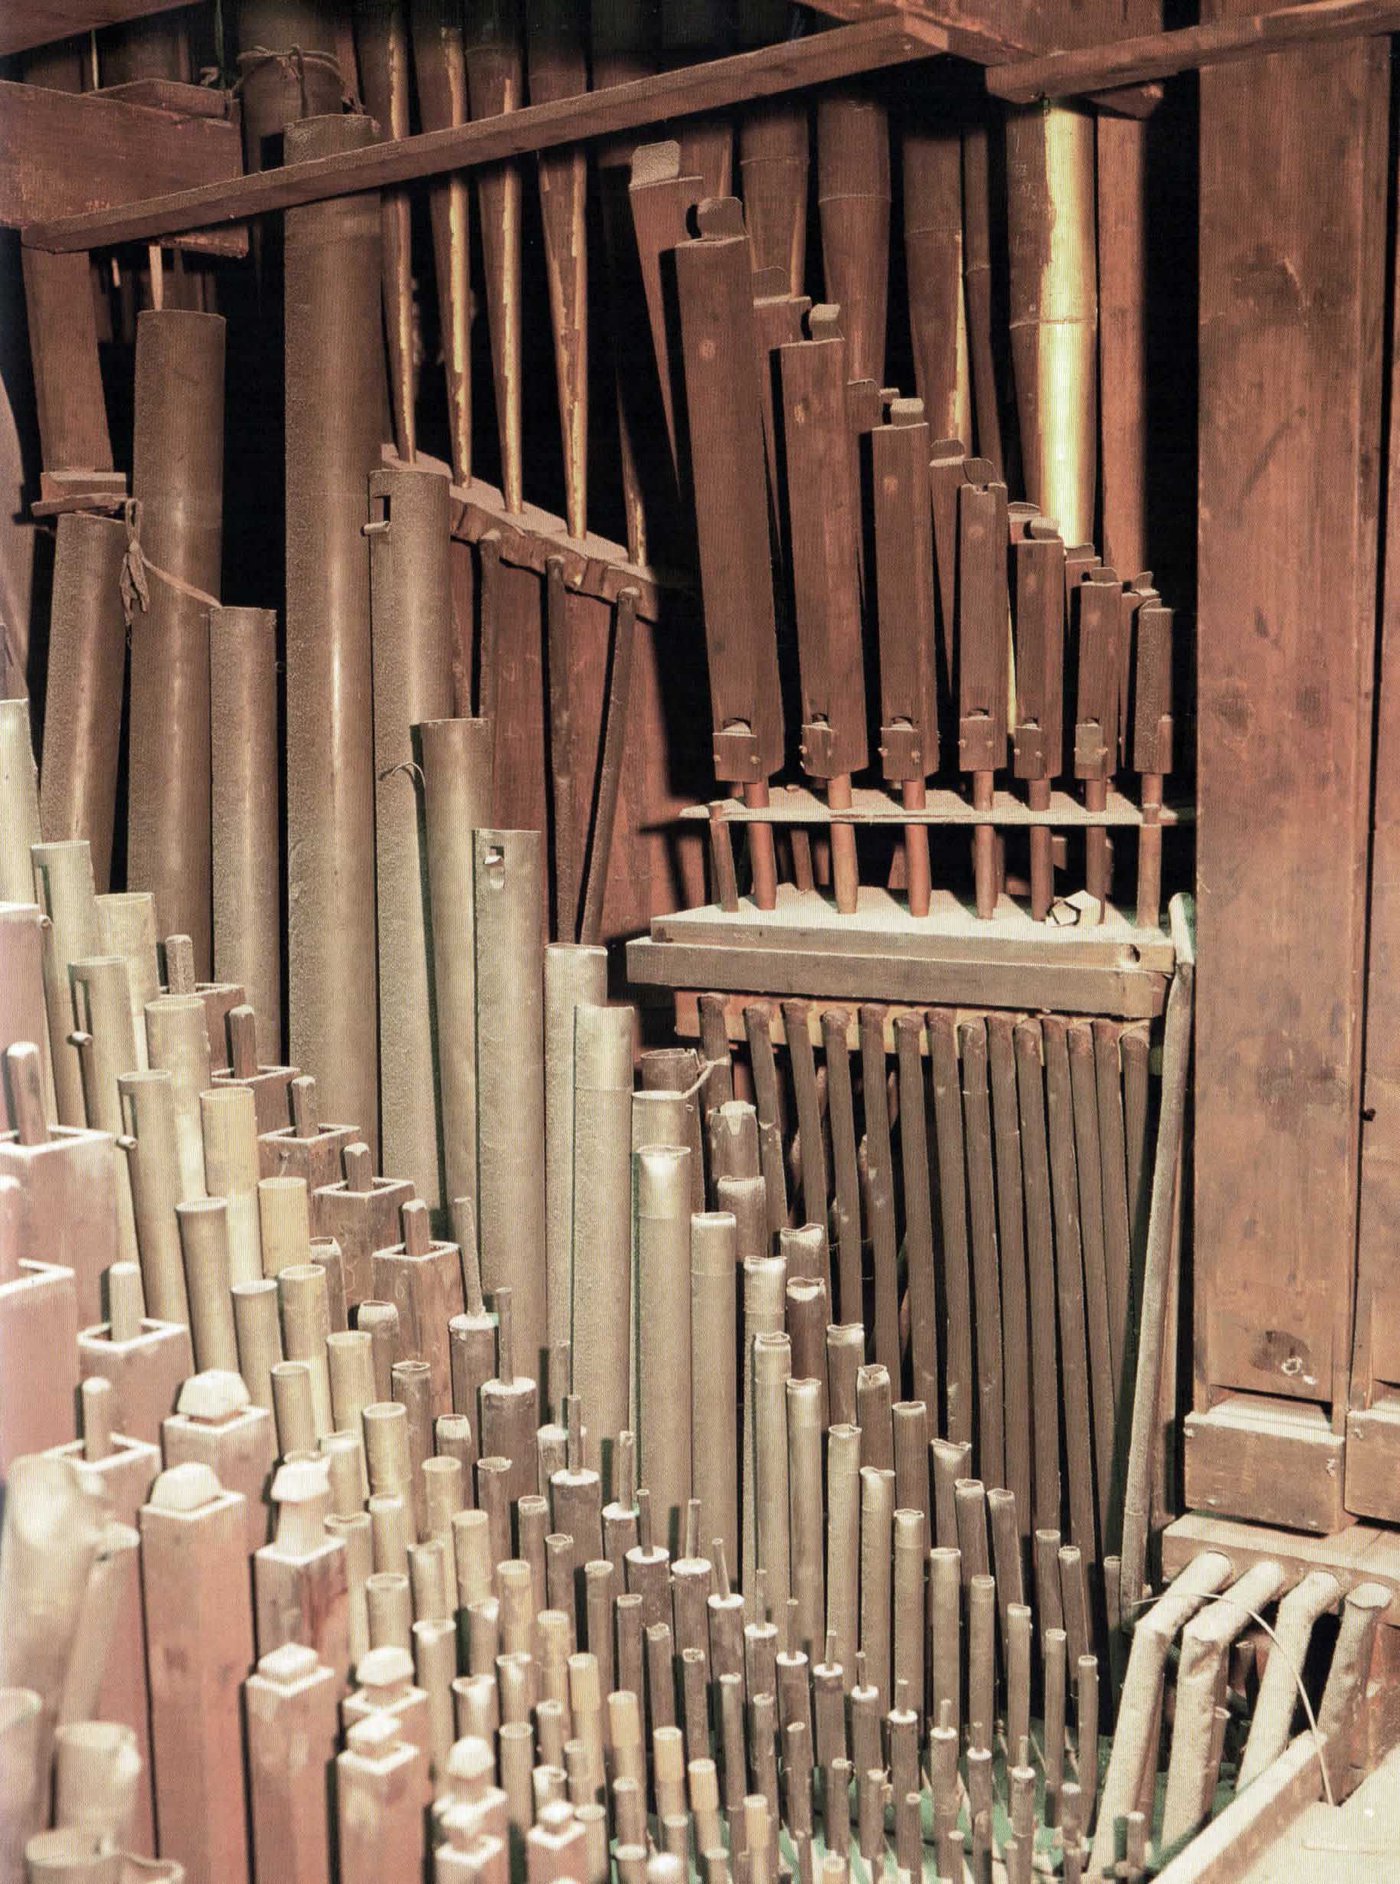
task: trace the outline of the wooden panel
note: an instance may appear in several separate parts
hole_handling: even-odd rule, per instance
[[[1194,1509],[1322,1534],[1337,1531],[1349,1522],[1342,1506],[1343,1437],[1332,1430],[1323,1408],[1249,1395],[1226,1398],[1207,1412],[1187,1414],[1184,1430],[1184,1488],[1186,1504]]]
[[[1393,1523],[1400,1503],[1400,1404],[1391,1398],[1369,1408],[1353,1410],[1347,1418],[1344,1497],[1348,1512]]]
[[[1400,1235],[1400,474],[1400,427],[1393,404],[1400,379],[1400,306],[1395,306],[1390,369],[1391,408],[1384,578],[1372,825],[1364,1093],[1361,1132],[1361,1163],[1356,1320],[1350,1399],[1357,1411],[1371,1406],[1382,1382],[1400,1386],[1400,1284],[1394,1255]],[[1358,1448],[1356,1441],[1367,1436],[1368,1420],[1353,1417],[1348,1426],[1347,1503],[1357,1513],[1400,1519],[1400,1472],[1380,1470],[1382,1457],[1393,1465],[1396,1451],[1392,1436],[1400,1437],[1393,1405],[1372,1437],[1376,1443]]]
[[[229,119],[181,115],[95,93],[77,94],[0,81],[0,225],[24,229],[45,220],[103,210],[157,194],[208,185],[223,188],[243,174],[239,127]],[[246,231],[228,228],[201,240],[201,246],[236,255],[246,252]]]
[[[1209,71],[1201,76],[1198,996],[1196,1166],[1197,1407],[1231,1387],[1327,1403],[1346,1399],[1356,1223],[1361,987],[1365,908],[1370,686],[1375,630],[1377,489],[1388,49],[1378,41],[1360,41]]]
[[[0,58],[73,35],[162,12],[187,4],[189,0],[13,0],[0,11]]]

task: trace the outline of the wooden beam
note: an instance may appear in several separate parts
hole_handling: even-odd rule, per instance
[[[1198,941],[1194,1276],[1196,1412],[1239,1392],[1314,1403],[1339,1433],[1347,1401],[1357,1216],[1372,677],[1375,647],[1389,47],[1356,38],[1203,73],[1200,86],[1198,717]],[[1235,1515],[1254,1518],[1277,1492],[1242,1475]],[[1280,1439],[1270,1469],[1287,1474],[1293,1449]]]
[[[1400,4],[1395,0],[1312,0],[1276,10],[1210,21],[1197,26],[1139,36],[1075,50],[1055,51],[989,67],[986,75],[987,91],[1011,103],[1026,103],[1107,91],[1114,87],[1159,81],[1190,70],[1263,56],[1295,46],[1363,36],[1388,34],[1400,29]]]
[[[926,0],[900,0],[900,5],[871,4],[871,0],[815,0],[814,10],[848,24],[890,18],[933,25],[958,36],[957,56],[992,69],[1018,70],[1021,63],[1039,59],[1045,46],[1047,25],[1034,8],[1023,9],[1015,33],[1007,30],[1003,0]],[[1150,117],[1162,100],[1160,85],[1125,85],[1101,92],[1092,88],[1085,100],[1113,114],[1133,118]],[[1084,32],[1073,32],[1062,8],[1053,21],[1055,39],[1063,32],[1077,41],[1085,37]],[[1095,40],[1108,23],[1088,14],[1095,27],[1089,37]]]
[[[0,58],[79,34],[162,12],[187,4],[189,0],[17,0],[0,10]]]
[[[240,131],[232,120],[180,114],[95,93],[70,93],[0,81],[0,226],[26,229],[59,217],[112,213],[115,206],[156,194],[202,188],[227,189],[242,177]],[[246,252],[246,230],[226,227],[195,239],[198,246],[234,256]]]
[[[24,231],[27,244],[63,251],[155,239],[361,191],[374,190],[716,110],[870,71],[946,54],[966,56],[964,34],[922,20],[899,18],[874,20],[647,77],[580,96],[562,98],[517,111],[336,156],[310,160],[221,183],[154,196],[148,201],[45,221]]]

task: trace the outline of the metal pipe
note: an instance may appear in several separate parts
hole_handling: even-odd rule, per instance
[[[225,322],[218,316],[180,309],[143,311],[137,322],[133,495],[140,507],[137,527],[148,572],[148,601],[131,615],[131,648],[127,881],[153,892],[163,928],[191,936],[197,977],[208,980],[211,970],[210,670],[206,610],[218,596],[222,542],[223,435]]]
[[[405,468],[375,470],[369,479],[370,565],[379,1029],[379,1090],[383,1169],[411,1180],[439,1220],[453,1192],[445,1190],[436,1121],[433,1026],[421,832],[419,772],[415,727],[451,714],[453,633],[449,566],[451,505],[447,478],[436,472]]]
[[[280,1061],[283,1039],[277,656],[276,616],[272,610],[222,606],[209,612],[213,938],[213,972],[217,981],[241,984],[255,1013],[258,1058],[269,1065]]]
[[[39,801],[41,829],[46,840],[86,838],[91,848],[95,884],[103,891],[108,889],[117,791],[121,696],[125,679],[126,633],[119,586],[127,540],[121,522],[90,512],[72,511],[58,517],[44,719],[44,765]]]
[[[289,211],[285,219],[286,501],[286,754],[288,857],[288,999],[291,1058],[315,1069],[330,1117],[354,1121],[373,1153],[378,1147],[378,1047],[375,973],[374,794],[371,707],[370,583],[366,480],[378,464],[382,353],[380,295],[381,229],[378,197],[362,194]],[[374,124],[364,116],[325,116],[287,126],[288,162],[364,148],[374,140]]]

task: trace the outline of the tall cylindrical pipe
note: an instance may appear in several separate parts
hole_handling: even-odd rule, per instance
[[[59,1123],[81,1127],[87,1122],[79,1056],[70,1039],[74,1025],[69,969],[74,960],[90,958],[99,953],[97,913],[88,844],[81,839],[60,843],[35,845],[33,852],[33,899],[49,920],[43,936],[43,971],[51,1060]]]
[[[636,1359],[639,1477],[651,1491],[659,1541],[675,1552],[680,1546],[691,1489],[690,1374],[690,1148],[655,1145],[635,1153],[635,1250],[638,1338]]]
[[[222,536],[225,321],[220,317],[179,308],[142,312],[137,323],[133,494],[139,505],[139,537],[150,571],[147,604],[133,612],[131,627],[128,841],[127,882],[154,894],[162,932],[190,935],[199,979],[211,974],[210,703],[207,603],[166,579],[166,575],[210,598],[219,595]]]
[[[452,710],[452,628],[450,569],[450,500],[448,479],[436,471],[405,469],[379,469],[370,477],[372,619],[381,1128],[383,1169],[413,1180],[418,1194],[439,1214],[446,1206],[437,1131],[424,862],[420,849],[419,783],[413,728],[421,722],[440,722]]]
[[[603,1470],[605,1488],[618,1495],[611,1469],[613,1441],[629,1425],[629,1386],[632,1043],[634,1015],[632,1008],[580,1006],[574,1012],[573,1170],[578,1174],[572,1201],[572,1287],[569,1325],[574,1383],[590,1438],[590,1461]]]
[[[282,1023],[278,724],[276,615],[272,610],[225,606],[209,613],[212,762],[213,958],[215,981],[242,985],[257,1017],[258,1055],[263,1064],[281,1063]]]
[[[540,831],[479,830],[475,833],[476,1007],[478,1134],[478,1214],[483,1284],[488,1292],[505,1285],[513,1289],[518,1366],[536,1380],[547,1377],[547,1333],[544,1150],[543,953],[543,841]]]
[[[375,961],[374,800],[367,482],[379,459],[382,362],[380,287],[381,233],[378,197],[361,194],[288,210],[285,220],[286,494],[286,664],[289,1022],[291,1059],[315,1069],[328,1116],[355,1121],[373,1152],[378,1146],[378,1051]],[[324,116],[287,126],[287,161],[340,154],[374,142],[374,124],[364,116]]]
[[[126,635],[119,584],[126,548],[126,531],[117,519],[75,510],[58,517],[54,568],[44,725],[44,762],[40,793],[40,824],[47,841],[84,838],[90,843],[96,888],[105,892],[109,883],[117,784],[121,701],[125,675]]]
[[[544,961],[546,1120],[546,1225],[550,1347],[572,1339],[574,1178],[575,1016],[580,1006],[597,1007],[606,1002],[607,956],[603,948],[561,943],[546,947]],[[585,1186],[592,1178],[586,1168],[582,1174]],[[630,1029],[628,1079],[630,1086]]]
[[[1010,328],[1026,495],[1057,523],[1067,546],[1092,542],[1096,477],[1097,317],[1093,117],[1071,106],[1047,105],[1009,113],[1006,126],[1010,276]]]
[[[474,832],[491,819],[492,726],[486,719],[429,720],[418,726],[419,758],[422,767],[432,954],[432,995],[437,1034],[437,1068],[445,1185],[449,1199],[477,1198],[476,1000]]]
[[[32,747],[29,700],[22,698],[0,700],[0,814],[0,902],[29,903],[34,900],[31,846],[41,841],[38,783]]]

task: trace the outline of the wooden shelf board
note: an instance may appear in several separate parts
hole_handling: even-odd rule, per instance
[[[1175,956],[1169,937],[1157,930],[1141,930],[1114,911],[1092,928],[1038,924],[1005,896],[994,917],[983,922],[948,891],[935,891],[929,917],[912,918],[904,904],[882,888],[862,887],[857,912],[842,916],[820,892],[801,892],[783,884],[775,911],[761,912],[746,898],[732,914],[712,905],[654,919],[650,936],[628,944],[628,974],[639,982],[676,989],[736,990],[770,996],[809,996],[817,999],[891,1001],[913,1005],[984,1006],[1144,1019],[1160,1012]]]
[[[890,825],[900,827],[912,824],[972,826],[1139,827],[1145,822],[1141,809],[1117,790],[1109,789],[1105,810],[1092,812],[1067,791],[1052,791],[1049,809],[1033,810],[1011,790],[996,790],[991,809],[976,810],[965,796],[951,788],[930,789],[926,806],[917,810],[906,809],[892,794],[875,787],[853,787],[851,808],[835,811],[809,787],[788,783],[775,788],[770,806],[753,808],[731,797],[688,808],[681,815],[691,820],[721,820],[727,823]],[[1191,821],[1191,808],[1163,806],[1158,822],[1165,828]]]

